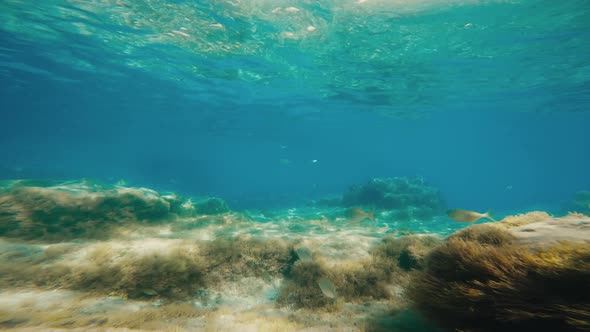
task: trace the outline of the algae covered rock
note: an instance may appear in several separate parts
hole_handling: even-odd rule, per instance
[[[334,308],[335,303],[334,299],[325,296],[322,291],[318,282],[321,278],[325,278],[328,272],[327,268],[322,264],[318,262],[310,262],[306,263],[301,261],[297,261],[288,272],[287,279],[285,283],[280,290],[276,300],[278,305],[296,308],[308,308],[312,309],[317,308]]]
[[[216,197],[210,197],[206,199],[195,203],[195,207],[198,214],[220,214],[225,213],[230,211],[227,203],[223,199]]]
[[[525,217],[531,223],[517,222],[513,219],[506,223],[474,225],[452,235],[426,257],[426,268],[416,276],[409,289],[409,296],[416,309],[444,328],[467,331],[590,331],[590,231],[588,218],[550,218],[542,219],[537,215]]]
[[[108,235],[112,226],[125,224],[130,222],[149,223],[162,221],[170,217],[170,202],[162,197],[155,191],[143,188],[130,188],[116,187],[106,188],[81,182],[46,187],[22,185],[15,185],[0,192],[0,236],[34,239],[54,240],[67,239],[78,237],[99,237]]]
[[[277,239],[257,239],[246,236],[238,236],[240,237],[219,238],[209,242],[201,249],[202,254],[209,265],[216,267],[210,271],[209,277],[216,275],[216,279],[234,278],[255,276],[258,277],[271,275],[281,275],[287,271],[296,259],[292,244],[289,241]]]
[[[370,180],[366,184],[353,186],[342,196],[342,204],[347,207],[356,206],[370,206],[379,209],[392,210],[396,210],[399,215],[398,218],[405,219],[427,219],[440,214],[445,211],[445,204],[441,194],[436,188],[429,186],[421,177],[398,177],[382,179],[378,178]]]
[[[131,298],[147,298],[156,296],[160,297],[181,299],[190,297],[199,289],[204,287],[207,263],[198,253],[199,248],[195,245],[185,244],[176,245],[160,250],[144,250],[140,252],[129,250],[122,250],[110,245],[103,244],[94,247],[84,256],[84,263],[73,265],[64,263],[47,267],[45,273],[57,280],[63,280],[59,286],[78,290],[93,291],[107,294],[112,293]]]
[[[424,258],[430,250],[442,241],[436,237],[425,235],[414,235],[400,238],[388,237],[371,250],[370,255],[367,259],[346,261],[336,264],[332,264],[318,253],[313,255],[307,254],[308,258],[298,260],[285,272],[286,282],[279,292],[277,303],[282,306],[288,306],[299,308],[336,310],[343,300],[348,303],[360,303],[371,301],[395,298],[398,304],[404,301],[400,295],[410,280],[409,276],[413,270],[421,269],[424,264]]]
[[[419,270],[423,268],[425,264],[425,258],[428,253],[442,241],[434,236],[424,235],[412,235],[410,236],[404,236],[400,238],[387,237],[383,239],[380,245],[373,249],[372,254],[375,261],[382,265],[383,270],[390,270],[392,273],[394,269],[399,268],[405,271],[418,269]],[[384,265],[390,265],[386,268]]]

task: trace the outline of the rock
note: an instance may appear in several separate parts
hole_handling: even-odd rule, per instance
[[[577,217],[554,218],[548,218],[543,220],[520,226],[511,228],[510,232],[515,235],[519,244],[529,246],[549,246],[558,244],[561,241],[569,241],[590,244],[590,217]]]
[[[590,319],[590,218],[575,213],[562,218],[554,218],[542,213],[535,213],[507,218],[500,222],[474,225],[453,234],[445,242],[434,249],[426,256],[426,269],[417,273],[408,290],[409,298],[420,312],[444,328],[465,331],[590,331]]]
[[[107,236],[112,226],[135,222],[158,222],[170,218],[170,202],[161,197],[157,192],[143,188],[106,187],[82,181],[46,187],[36,186],[28,186],[29,182],[24,182],[13,183],[9,186],[5,186],[0,192],[0,236],[33,239],[42,238],[49,241],[69,239],[83,237],[94,237]]]
[[[376,178],[371,180],[365,184],[353,186],[342,196],[342,205],[346,207],[359,206],[364,206],[387,210],[396,210],[399,218],[404,219],[428,219],[436,215],[443,213],[445,209],[445,204],[441,194],[437,189],[426,184],[422,178],[418,177],[398,177],[384,179]]]

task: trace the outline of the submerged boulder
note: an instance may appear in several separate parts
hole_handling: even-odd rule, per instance
[[[342,195],[342,203],[345,207],[358,206],[368,206],[380,209],[397,211],[396,217],[403,219],[428,219],[436,215],[443,213],[445,209],[445,204],[441,194],[437,189],[427,184],[422,177],[396,177],[383,179],[377,178],[373,179],[362,185],[357,185],[350,187],[348,191]]]
[[[445,328],[466,331],[590,331],[590,230],[590,218],[579,215],[572,215],[562,218],[554,218],[539,212],[533,214],[507,218],[501,222],[475,225],[455,233],[442,244],[429,253],[426,259],[426,268],[412,281],[408,294],[415,307],[426,316]]]
[[[230,211],[228,204],[222,199],[217,197],[210,197],[206,199],[195,203],[195,208],[198,214],[209,214],[209,215],[226,213]]]
[[[155,191],[143,188],[132,188],[116,187],[106,188],[77,183],[71,184],[43,187],[39,186],[19,185],[0,191],[0,236],[30,239],[59,240],[80,237],[99,237],[108,234],[113,225],[120,225],[131,222],[151,223],[165,220],[170,217],[170,201],[165,199]]]

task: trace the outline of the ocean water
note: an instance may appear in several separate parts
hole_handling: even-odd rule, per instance
[[[99,257],[137,257],[127,253],[171,250],[223,251],[210,244],[224,237],[286,241],[285,247],[304,245],[331,267],[367,259],[383,238],[425,233],[442,238],[466,226],[447,217],[445,209],[458,208],[491,213],[497,218],[541,210],[557,216],[589,208],[590,161],[590,4],[583,0],[489,0],[235,0],[231,1],[149,0],[1,0],[0,7],[0,196],[1,267],[19,262],[33,269],[66,263],[37,257],[49,248],[64,244],[63,261],[105,267]],[[336,306],[305,321],[296,304],[316,306],[289,298],[285,272],[241,262],[253,270],[196,266],[219,274],[220,284],[177,292],[162,285],[163,275],[150,276],[153,285],[113,285],[106,281],[83,283],[93,277],[58,273],[52,281],[33,281],[37,288],[17,285],[4,268],[1,285],[6,295],[0,305],[0,327],[100,329],[98,313],[140,311],[191,294],[192,308],[171,308],[187,316],[163,313],[160,323],[121,322],[113,327],[153,329],[221,330],[358,330],[364,301],[351,295]],[[41,303],[74,303],[59,315],[72,316],[71,307],[92,311],[94,323],[78,320],[70,326],[54,316],[25,317],[1,308],[36,298],[35,312],[43,312]],[[376,179],[394,179],[395,189],[382,190],[406,202],[393,208],[370,194],[344,205],[339,198]],[[364,326],[421,331],[437,328],[395,305],[402,318]],[[389,301],[364,294],[366,309],[386,318],[401,291],[390,288]],[[346,222],[346,208],[375,209],[375,221]],[[220,197],[228,206],[206,212],[208,197]],[[191,317],[173,326],[162,323],[172,318]],[[236,242],[239,253],[257,244]],[[201,241],[198,250],[181,241]],[[196,308],[206,312],[197,318],[189,311]],[[93,302],[83,296],[86,291],[99,299]],[[17,231],[9,223],[30,225]],[[141,220],[168,220],[147,225]],[[195,282],[190,277],[170,284]],[[125,231],[110,232],[111,223]],[[160,216],[159,204],[170,210]],[[261,276],[260,268],[275,271]]]

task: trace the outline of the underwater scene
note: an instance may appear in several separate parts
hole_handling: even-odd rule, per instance
[[[590,331],[590,1],[574,0],[0,0],[0,331],[160,331],[395,332]]]

